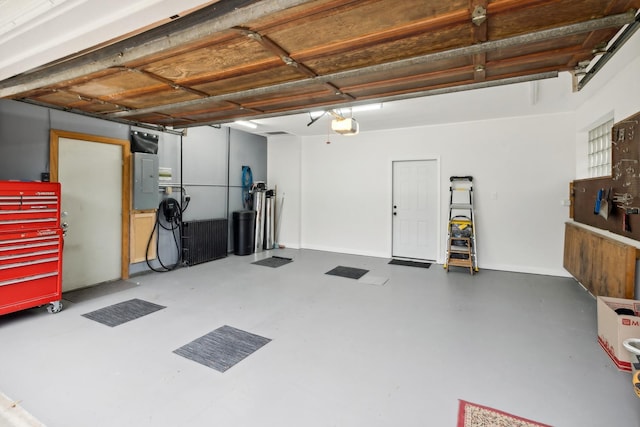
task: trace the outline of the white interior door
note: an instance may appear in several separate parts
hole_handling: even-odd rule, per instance
[[[68,223],[68,230],[64,241],[63,262],[63,292],[107,281],[121,278],[122,250],[122,203],[123,147],[119,145],[109,144],[66,138],[58,138],[58,180],[61,184],[61,208],[63,215],[62,221]]]
[[[392,257],[436,261],[438,250],[438,160],[419,160],[417,161],[393,161],[393,213],[392,226],[393,230],[392,247]]]

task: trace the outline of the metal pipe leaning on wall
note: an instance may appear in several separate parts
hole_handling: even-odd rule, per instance
[[[264,249],[268,250],[274,248],[274,238],[275,232],[274,228],[275,216],[275,194],[274,190],[267,190],[265,193],[266,200],[265,201],[265,224]]]
[[[251,190],[253,201],[253,207],[256,212],[254,250],[257,252],[273,249],[275,244],[275,225],[276,195],[275,190],[267,188],[264,182],[256,182]]]
[[[255,229],[254,252],[262,252],[264,247],[265,212],[266,186],[264,182],[255,182],[251,191],[253,195],[253,207],[256,212]]]

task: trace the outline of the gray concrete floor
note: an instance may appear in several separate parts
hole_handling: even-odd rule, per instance
[[[306,250],[283,249],[247,256],[235,256],[163,274],[146,274],[130,279],[131,285],[107,284],[79,301],[65,303],[64,311],[53,315],[41,307],[0,317],[0,390],[49,427],[162,426],[323,426],[456,426],[459,398],[559,427],[640,426],[640,401],[633,392],[629,373],[618,372],[597,343],[596,300],[572,279],[482,270],[472,277],[465,268],[446,271],[438,264],[428,269],[390,265],[384,259]],[[225,324],[272,339],[268,344],[223,374],[174,354],[173,350]],[[111,329],[80,315],[136,297],[168,308]],[[323,274],[339,265],[368,269],[371,275],[390,279],[382,286]],[[276,269],[250,263],[271,255],[291,257],[295,261]]]

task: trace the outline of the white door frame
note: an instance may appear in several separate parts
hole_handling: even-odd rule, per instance
[[[51,129],[50,132],[50,151],[49,155],[50,165],[50,181],[54,182],[58,182],[59,162],[59,139],[64,138],[85,141],[88,143],[95,143],[114,144],[122,146],[122,203],[121,210],[122,214],[121,239],[121,279],[128,279],[130,258],[129,248],[130,242],[129,224],[131,211],[131,158],[129,141],[73,132]]]
[[[393,166],[394,162],[411,161],[436,161],[437,179],[436,199],[438,202],[436,218],[437,223],[436,232],[436,262],[442,264],[444,259],[442,255],[442,244],[441,240],[442,236],[442,229],[441,225],[442,217],[442,208],[441,171],[441,160],[439,155],[425,155],[423,156],[396,158],[391,158],[388,163],[389,167],[389,173],[391,189],[388,202],[389,210],[389,225],[390,237],[389,258],[393,257],[393,203],[394,197]]]

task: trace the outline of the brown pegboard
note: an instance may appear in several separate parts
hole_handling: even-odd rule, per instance
[[[573,181],[573,188],[572,201],[574,220],[578,222],[602,229],[640,241],[640,113],[637,114],[614,124],[612,131],[612,174],[608,177],[579,180]],[[595,212],[597,194],[600,189],[606,193],[611,190],[611,202],[613,206],[607,219]],[[625,211],[638,212],[626,215],[627,227],[624,226]]]

